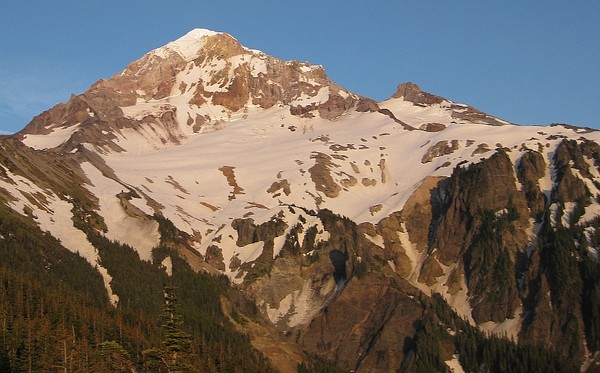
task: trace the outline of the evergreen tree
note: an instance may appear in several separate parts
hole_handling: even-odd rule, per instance
[[[194,371],[190,363],[192,348],[192,337],[183,330],[183,318],[180,313],[178,301],[175,292],[175,287],[171,285],[167,285],[164,289],[164,298],[163,311],[161,317],[163,322],[161,327],[163,332],[162,349],[154,348],[143,350],[144,364],[146,368],[152,371],[162,371],[162,368],[171,373],[182,372],[190,372]]]
[[[164,320],[162,325],[163,335],[163,343],[166,353],[167,361],[171,372],[184,371],[189,371],[189,364],[187,363],[191,350],[192,341],[190,335],[183,330],[183,319],[179,311],[179,307],[177,298],[175,294],[175,288],[170,285],[166,285],[164,292],[164,307],[162,316]]]
[[[151,348],[143,351],[142,353],[143,359],[143,363],[144,367],[147,372],[160,372],[167,371],[168,368],[165,360],[163,350],[156,348]]]
[[[100,352],[107,369],[111,372],[121,372],[125,373],[130,372],[136,372],[130,358],[129,353],[118,343],[114,341],[107,341],[100,344]]]

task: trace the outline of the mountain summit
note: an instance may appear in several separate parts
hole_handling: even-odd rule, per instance
[[[35,118],[19,135],[31,146],[53,148],[61,145],[61,151],[71,151],[81,142],[89,142],[106,150],[117,151],[127,150],[122,137],[130,138],[134,132],[155,148],[171,143],[178,143],[191,134],[209,131],[221,127],[235,118],[250,115],[258,110],[285,106],[294,116],[333,119],[356,106],[360,98],[331,82],[321,66],[294,61],[282,61],[255,50],[246,49],[228,34],[196,29],[177,40],[152,51],[130,65],[122,72],[107,80],[96,83],[87,91]],[[52,143],[37,144],[33,139],[35,135],[55,133]]]
[[[465,369],[505,370],[507,364],[490,351],[507,350],[524,365],[564,363],[575,369],[591,367],[600,350],[600,298],[597,291],[600,281],[600,132],[568,126],[519,126],[422,90],[413,83],[401,83],[393,96],[381,103],[348,91],[329,80],[322,66],[281,60],[242,46],[229,34],[197,29],[133,62],[121,72],[41,114],[15,136],[0,139],[0,241],[13,236],[3,221],[24,221],[31,232],[84,257],[101,280],[110,301],[133,315],[138,283],[109,253],[126,253],[166,278],[177,279],[182,259],[194,271],[216,275],[235,291],[222,298],[220,306],[280,372],[317,359],[340,369],[360,372]],[[509,337],[513,341],[485,338],[484,333]]]
[[[61,152],[71,152],[81,143],[93,144],[102,152],[161,148],[170,144],[178,144],[191,135],[221,128],[232,121],[271,109],[285,108],[288,113],[298,118],[319,118],[334,120],[351,111],[380,113],[389,116],[409,129],[438,130],[454,122],[477,123],[499,125],[508,123],[468,107],[425,92],[411,82],[398,85],[398,91],[381,108],[373,101],[348,91],[330,81],[322,66],[296,61],[283,61],[243,46],[229,34],[196,28],[182,37],[150,52],[108,80],[101,80],[84,93],[73,97],[65,104],[60,104],[37,117],[17,135],[32,147],[44,149],[56,148]],[[424,119],[414,124],[415,117]],[[434,111],[444,116],[431,115]]]

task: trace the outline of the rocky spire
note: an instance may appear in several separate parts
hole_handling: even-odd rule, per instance
[[[439,96],[437,96],[421,90],[421,88],[415,84],[410,82],[406,82],[398,85],[396,92],[393,94],[392,98],[404,98],[404,100],[412,102],[416,104],[424,104],[429,105],[443,102],[445,99]]]

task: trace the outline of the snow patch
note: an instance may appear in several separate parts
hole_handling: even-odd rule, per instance
[[[289,104],[292,106],[300,105],[305,106],[314,103],[320,104],[326,102],[329,98],[330,92],[330,88],[326,86],[320,88],[318,92],[313,96],[308,95],[307,93],[303,93],[293,101]]]
[[[409,259],[412,268],[411,273],[411,278],[413,277],[412,274],[416,274],[416,270],[419,265],[422,261],[421,258],[423,253],[420,253],[417,249],[417,245],[410,241],[409,234],[405,222],[401,222],[401,231],[396,232],[399,239],[400,243]]]
[[[316,314],[320,311],[322,304],[315,300],[320,299],[315,293],[311,286],[313,281],[307,279],[303,284],[302,288],[294,291],[281,300],[278,307],[271,307],[268,303],[266,306],[267,317],[275,324],[285,321],[289,327],[293,327],[307,323],[313,319]],[[324,285],[319,291],[320,294],[326,294],[334,290],[336,286],[335,282],[331,280]]]
[[[382,249],[384,246],[384,240],[382,236],[378,234],[377,235],[373,237],[367,234],[364,234],[365,237],[371,242],[377,246],[381,247]]]
[[[26,145],[35,149],[42,150],[47,149],[51,149],[59,146],[65,142],[70,138],[73,133],[79,129],[79,124],[67,127],[54,127],[51,133],[40,135],[26,134],[23,139],[22,142]]]
[[[134,217],[127,214],[122,205],[117,195],[124,191],[124,187],[115,181],[107,178],[97,169],[91,163],[85,162],[80,166],[92,183],[92,184],[85,187],[99,199],[100,208],[98,212],[103,218],[108,228],[107,237],[112,240],[118,241],[134,248],[143,260],[152,261],[152,249],[160,244],[160,235],[158,231],[158,223],[152,220]]]
[[[237,250],[236,250],[238,255],[235,255],[243,262],[241,263],[251,262],[257,259],[262,253],[264,246],[264,241],[260,241],[258,242],[249,244],[245,246],[241,247]]]
[[[167,256],[168,257],[165,257],[161,263],[161,265],[165,270],[168,276],[172,276],[172,271],[173,267],[171,257]]]
[[[266,62],[264,58],[252,56],[250,60],[250,68],[251,76],[256,78],[257,76],[258,78],[260,74],[266,74],[267,72],[267,66]]]
[[[496,335],[501,336],[505,336],[515,342],[518,342],[518,334],[521,329],[522,323],[522,308],[520,307],[515,311],[514,318],[510,319],[506,319],[500,323],[498,323],[491,321],[478,325],[482,331],[490,332]]]
[[[465,373],[464,369],[463,368],[460,363],[460,355],[458,354],[454,354],[452,359],[444,362],[447,365],[451,372],[456,373]]]

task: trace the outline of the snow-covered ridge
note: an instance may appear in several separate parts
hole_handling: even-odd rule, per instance
[[[418,129],[422,125],[428,123],[439,123],[447,125],[453,121],[450,110],[449,110],[451,103],[447,101],[425,106],[415,104],[402,98],[391,98],[379,104],[380,108],[390,110],[396,118]]]

